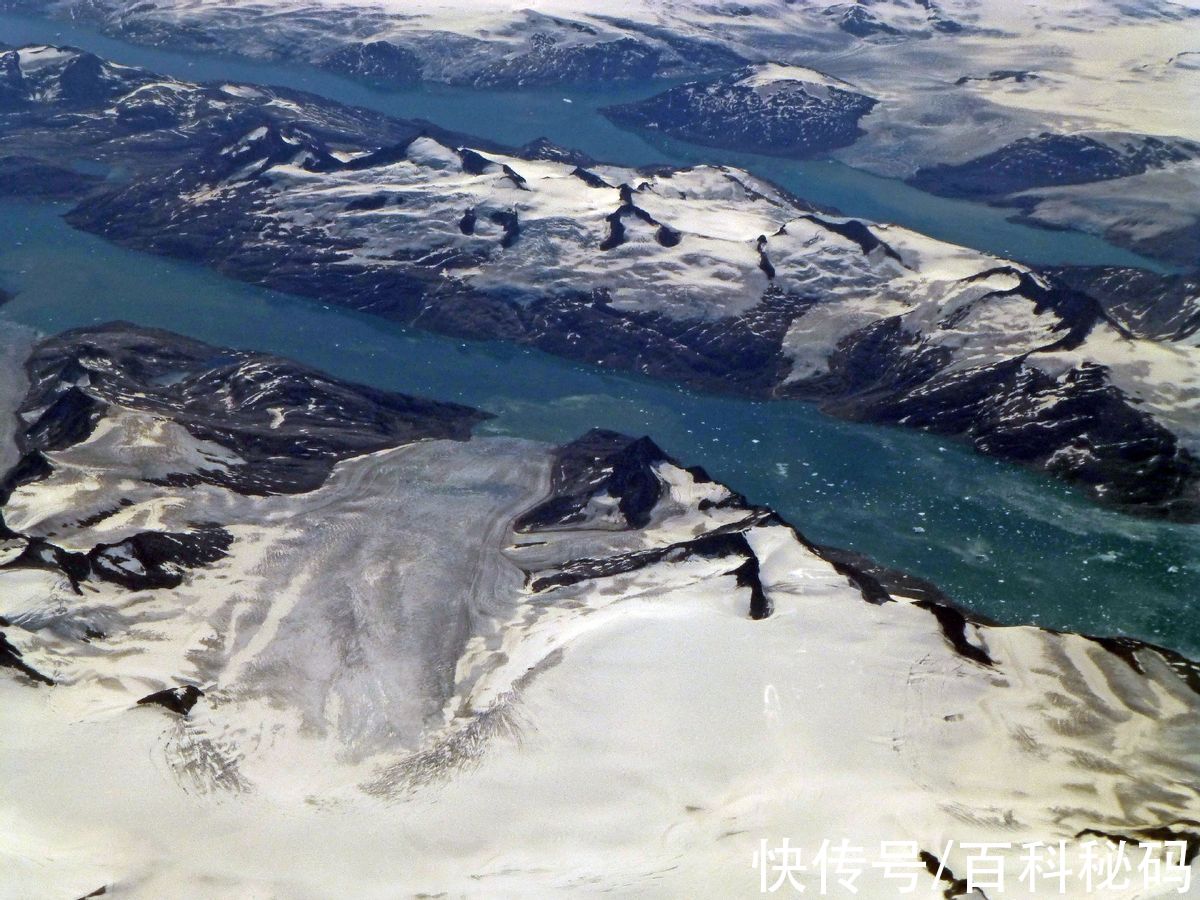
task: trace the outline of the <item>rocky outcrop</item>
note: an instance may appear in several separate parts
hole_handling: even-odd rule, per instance
[[[562,47],[550,38],[535,35],[531,48],[522,54],[489,63],[471,76],[472,83],[479,87],[526,87],[558,84],[579,85],[645,80],[656,76],[660,63],[660,52],[652,46],[630,37],[606,42]]]
[[[392,87],[416,84],[421,80],[420,61],[412,51],[383,40],[378,40],[344,46],[320,60],[321,67],[330,71],[362,80]]]
[[[820,154],[852,144],[862,133],[857,124],[876,104],[876,100],[856,91],[849,85],[808,70],[777,66],[744,69],[712,82],[691,82],[638,102],[603,109],[604,114],[619,124],[700,144],[741,151],[804,157]]]
[[[465,440],[486,414],[453,404],[424,400],[339,381],[289,361],[260,354],[222,350],[174,335],[120,323],[97,329],[67,332],[39,344],[26,365],[32,387],[20,410],[31,423],[17,438],[26,458],[40,458],[88,440],[113,407],[152,417],[165,415],[198,440],[218,445],[232,454],[228,465],[218,465],[181,477],[191,481],[224,484],[244,493],[306,492],[320,485],[338,460],[423,439]],[[139,555],[152,547],[126,548]]]
[[[1200,157],[1200,145],[1191,142],[1136,135],[1105,135],[1099,136],[1044,133],[1036,137],[1020,139],[993,152],[958,165],[941,165],[921,169],[908,181],[915,186],[938,195],[972,199],[1001,197],[1032,189],[1072,185],[1125,178]]]

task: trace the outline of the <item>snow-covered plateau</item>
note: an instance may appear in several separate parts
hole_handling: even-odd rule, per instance
[[[1146,843],[1158,878],[1148,891],[1140,871],[1095,874],[1088,895],[1113,898],[1178,895],[1200,843],[1200,671],[1183,657],[1138,643],[983,623],[959,611],[933,587],[814,545],[782,519],[665,455],[650,441],[595,431],[566,446],[468,434],[476,412],[339,382],[286,361],[118,324],[39,339],[11,328],[0,337],[0,516],[0,702],[3,706],[0,896],[172,898],[470,896],[756,896],[779,876],[754,856],[785,841],[810,853],[843,839],[864,851],[856,895],[892,898],[909,877],[923,894],[963,896],[974,842],[995,843],[1019,897],[1022,844],[1067,842],[1072,889],[1083,890],[1083,848]],[[787,891],[821,892],[817,867],[785,869]],[[872,865],[885,841],[890,866]]]
[[[577,360],[757,397],[809,399],[836,415],[961,435],[980,451],[1052,472],[1116,506],[1191,521],[1200,513],[1200,318],[1193,280],[1131,273],[1156,300],[1154,320],[1139,317],[1113,272],[1046,273],[896,227],[826,214],[735,168],[637,170],[607,165],[540,141],[518,151],[293,92],[245,85],[195,85],[108,63],[80,51],[34,45],[0,54],[0,148],[8,165],[68,168],[70,162],[104,163],[121,177],[95,184],[68,217],[72,224],[129,246],[204,262],[227,274],[442,332],[526,343]]]
[[[591,86],[664,77],[700,77],[689,95],[661,95],[622,121],[726,148],[807,154],[836,148],[839,159],[880,174],[917,178],[916,183],[934,187],[947,166],[986,167],[994,153],[1022,158],[1032,168],[1045,160],[1023,142],[1045,136],[1056,141],[1103,133],[1172,141],[1200,141],[1196,78],[1200,63],[1200,7],[1175,0],[859,0],[852,2],[769,0],[717,3],[638,0],[619,4],[546,0],[524,4],[477,0],[163,0],[0,0],[0,8],[85,22],[129,41],[318,66],[342,74],[392,85],[431,81],[486,87]],[[983,191],[971,196],[1011,206],[1039,224],[1080,229],[1171,262],[1194,265],[1200,224],[1179,190],[1196,193],[1192,166],[1172,162],[1155,178],[1118,178],[1110,195],[1139,200],[1121,203],[1071,183],[1045,199]],[[746,90],[710,92],[708,79],[729,80],[748,63],[771,70],[803,69],[875,102],[859,127],[830,129],[830,107],[798,92],[766,102]],[[1052,166],[1035,174],[1042,184],[1052,184],[1056,173]]]

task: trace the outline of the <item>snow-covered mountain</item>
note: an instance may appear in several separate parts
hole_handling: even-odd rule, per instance
[[[399,86],[425,80],[487,87],[598,85],[663,77],[719,76],[726,80],[749,63],[805,67],[854,85],[856,92],[878,101],[860,123],[864,135],[855,142],[766,142],[771,153],[797,145],[806,153],[838,146],[839,159],[879,174],[908,178],[923,169],[972,165],[1045,133],[1060,141],[1101,132],[1200,141],[1200,113],[1194,77],[1200,7],[1170,0],[1022,0],[865,0],[829,3],[768,0],[722,3],[639,0],[620,4],[547,0],[525,6],[481,0],[201,0],[50,0],[0,0],[0,7],[85,21],[131,41],[319,65],[341,74]],[[1039,223],[1088,231],[1150,255],[1189,265],[1195,262],[1200,213],[1194,206],[1198,180],[1193,163],[1113,182],[1066,185],[1048,193],[1014,198],[1014,205]],[[761,149],[754,133],[779,128],[782,115],[790,135],[826,130],[829,111],[824,104],[765,103],[738,95],[740,109],[753,119],[724,134],[716,130],[723,103],[696,90],[689,99],[697,120],[685,123],[678,92],[665,119],[656,115],[668,97],[643,112],[684,135],[730,146],[738,133],[747,136],[737,149]],[[796,123],[803,109],[814,117],[806,129]]]
[[[863,133],[857,124],[875,105],[875,100],[855,91],[851,85],[802,67],[767,64],[740,70],[715,81],[687,83],[645,100],[607,108],[602,112],[618,124],[646,129],[696,143],[734,149],[797,156],[814,155],[851,144]]]
[[[1106,310],[1107,282],[1092,278],[1088,294],[1025,267],[898,228],[820,213],[747,173],[724,167],[642,171],[606,165],[543,143],[508,151],[421,123],[398,121],[281,90],[235,85],[196,86],[98,62],[89,64],[96,101],[77,101],[61,90],[29,87],[0,119],[0,148],[16,148],[49,164],[80,157],[106,161],[138,176],[94,192],[68,217],[76,225],[132,246],[206,262],[231,275],[450,333],[523,342],[575,359],[753,396],[811,398],[834,414],[962,435],[981,451],[1046,469],[1119,506],[1195,519],[1200,481],[1200,354],[1195,330],[1165,334],[1128,327]],[[1163,285],[1156,295],[1179,307],[1173,318],[1188,320],[1195,296]],[[51,56],[43,47],[7,53],[23,74],[27,60]],[[87,56],[62,50],[54,64],[65,74]]]
[[[1183,658],[1142,644],[980,623],[954,608],[934,588],[814,545],[775,515],[663,454],[651,441],[596,431],[562,447],[505,438],[468,437],[473,411],[348,385],[279,359],[215,348],[160,332],[116,324],[39,341],[12,329],[0,337],[0,461],[4,466],[0,576],[0,692],[6,717],[0,745],[5,781],[2,897],[79,897],[105,891],[121,897],[536,896],[597,892],[644,896],[752,896],[779,875],[753,856],[788,841],[808,854],[843,838],[863,850],[859,896],[893,897],[904,879],[957,897],[976,841],[997,842],[1015,881],[1026,843],[1068,841],[1070,855],[1112,851],[1107,841],[1154,842],[1152,861],[1197,853],[1200,785],[1192,751],[1200,734],[1200,670]],[[1136,869],[1128,887],[1092,885],[1099,897],[1172,895],[1191,873],[1169,864],[1148,892]],[[814,895],[822,881],[816,866],[790,873]]]

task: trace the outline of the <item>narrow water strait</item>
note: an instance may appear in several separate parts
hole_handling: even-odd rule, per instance
[[[711,397],[566,362],[538,352],[500,344],[465,343],[396,326],[376,318],[240,284],[186,263],[129,252],[66,226],[59,206],[0,202],[0,285],[16,294],[0,316],[50,332],[119,319],[168,329],[223,345],[277,352],[358,382],[476,405],[497,415],[482,430],[556,441],[570,440],[593,426],[647,434],[687,464],[699,464],[757,502],[772,506],[815,541],[849,547],[933,580],[965,605],[1006,622],[1035,622],[1056,628],[1137,636],[1194,654],[1200,653],[1200,608],[1189,601],[1200,595],[1200,527],[1139,520],[1098,508],[1054,481],[977,455],[954,443],[928,435],[834,421],[803,404]]]

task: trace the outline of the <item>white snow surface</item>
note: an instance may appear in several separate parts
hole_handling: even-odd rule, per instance
[[[119,898],[390,897],[420,893],[478,897],[539,897],[601,893],[646,897],[759,895],[752,856],[762,839],[814,848],[823,840],[910,841],[935,854],[949,841],[1068,841],[1086,827],[1112,831],[1198,818],[1200,699],[1155,652],[1137,655],[1142,672],[1088,639],[1027,628],[967,627],[965,638],[997,661],[989,668],[955,653],[930,613],[905,600],[874,606],[787,527],[725,505],[729,491],[664,462],[656,469],[666,491],[645,529],[615,532],[602,524],[515,535],[510,522],[548,490],[549,447],[491,437],[465,443],[427,442],[344,461],[323,487],[307,495],[250,499],[212,486],[189,490],[140,483],[132,505],[73,534],[75,543],[118,538],[143,513],[169,528],[219,521],[236,537],[228,559],[191,572],[178,590],[131,592],[93,583],[77,596],[48,572],[0,571],[0,610],[27,662],[59,682],[51,688],[0,677],[0,760],[7,786],[0,804],[0,898],[78,897],[104,886]],[[538,591],[534,579],[575,561],[674,545],[729,526],[744,529],[775,615],[755,622],[733,573],[744,559],[675,554],[638,570]],[[127,463],[109,439],[78,445],[61,472],[116,500],[131,494]],[[187,718],[134,703],[152,690],[194,683],[206,693]],[[24,489],[46,511],[74,502],[61,483]],[[859,884],[861,897],[895,897],[895,886],[870,868]],[[180,437],[160,428],[149,433],[178,461]],[[83,624],[105,633],[85,643],[76,635]],[[961,871],[962,851],[952,850],[945,862]],[[1145,896],[1133,890],[1096,893],[1102,897]],[[129,424],[118,409],[109,430]]]

